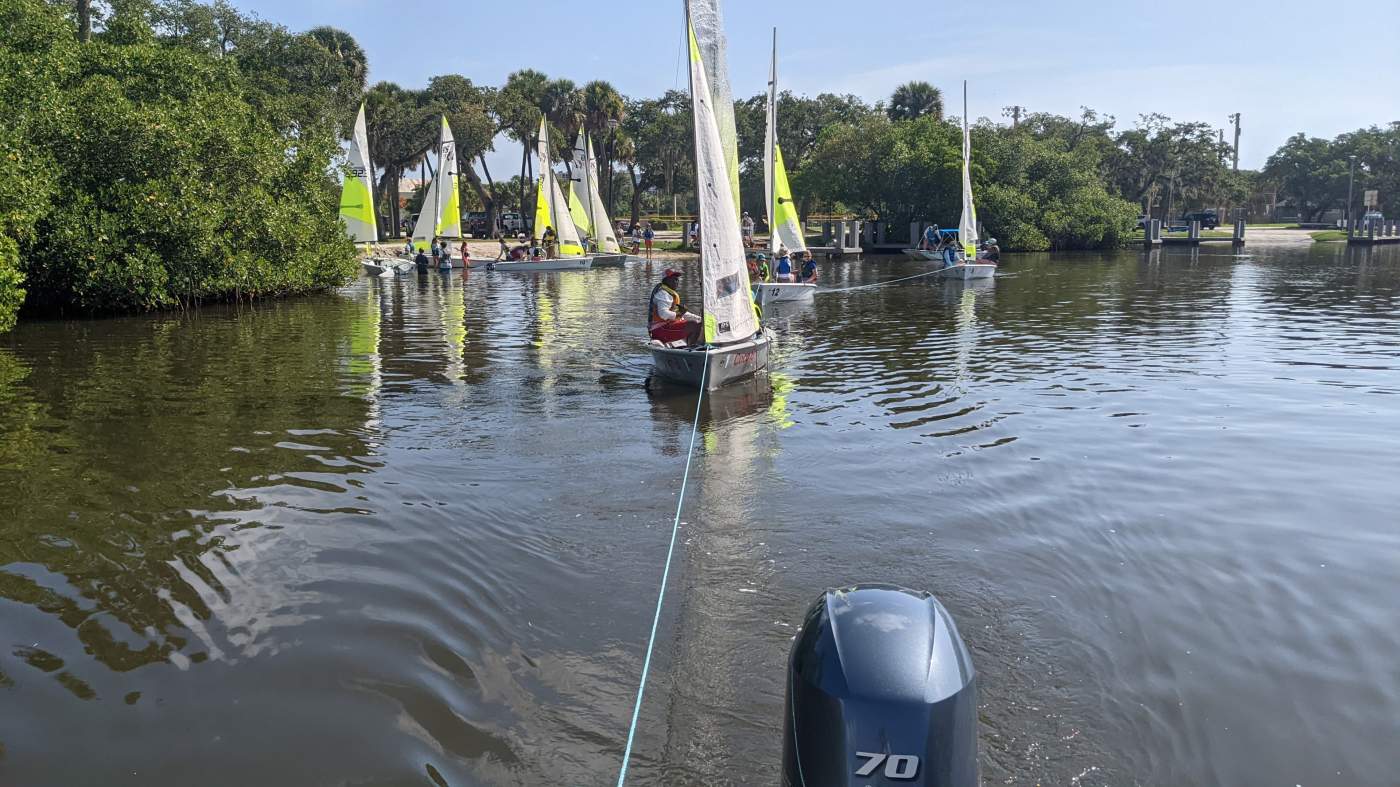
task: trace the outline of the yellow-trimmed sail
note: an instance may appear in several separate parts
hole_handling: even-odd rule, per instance
[[[363,103],[357,115],[347,159],[347,170],[344,177],[339,212],[351,238],[357,243],[365,244],[378,242],[377,225],[373,202],[372,181],[373,171],[370,161],[366,122],[366,111]]]
[[[578,183],[572,183],[569,192],[569,211],[575,227],[587,235],[592,236],[593,232],[586,208],[578,195]]]
[[[544,176],[541,176],[537,182],[537,197],[532,234],[534,242],[539,243],[542,239],[546,227],[552,226],[552,220],[549,202],[548,192]]]

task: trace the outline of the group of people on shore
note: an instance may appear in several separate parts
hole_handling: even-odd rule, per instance
[[[428,249],[416,249],[411,238],[406,239],[400,256],[413,258],[416,268],[421,272],[426,272],[433,268],[443,271],[450,271],[453,267],[453,250],[448,240],[434,237]],[[463,262],[462,267],[470,267],[468,246],[463,241],[458,249]]]
[[[631,225],[627,234],[630,242],[630,253],[635,256],[640,256],[644,244],[645,250],[645,255],[648,260],[652,259],[656,235],[651,223],[652,222],[635,222]]]

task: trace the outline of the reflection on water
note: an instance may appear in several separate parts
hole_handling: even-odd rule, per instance
[[[765,320],[779,333],[769,373],[700,400],[697,453],[634,767],[638,784],[774,783],[779,756],[784,660],[799,615],[823,587],[880,579],[935,591],[958,617],[983,677],[982,746],[988,784],[1386,784],[1393,780],[1400,693],[1392,610],[1400,545],[1392,521],[1400,419],[1400,249],[1307,249],[1011,256],[996,280],[964,283],[926,277],[770,309]],[[655,272],[639,267],[574,275],[461,274],[364,280],[331,296],[195,314],[23,325],[0,345],[0,703],[0,784],[533,784],[606,782],[616,770],[697,406],[695,392],[649,383],[641,315]],[[823,265],[824,286],[846,289],[912,275],[922,264],[892,259]]]

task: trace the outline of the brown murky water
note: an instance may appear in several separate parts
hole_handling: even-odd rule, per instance
[[[1394,609],[1400,594],[1400,249],[1319,248],[1226,252],[1011,257],[1001,278],[975,287],[926,279],[819,297],[813,305],[774,317],[780,340],[769,380],[725,391],[703,404],[700,446],[630,782],[638,784],[774,784],[779,760],[784,659],[797,620],[823,587],[860,580],[891,581],[936,592],[957,617],[981,673],[984,776],[987,785],[1393,785],[1400,770],[1400,633]],[[0,345],[0,785],[87,785],[606,784],[615,781],[694,411],[694,395],[644,387],[650,363],[637,338],[652,272],[640,266],[582,274],[367,280],[327,297],[171,316],[23,325]],[[844,288],[909,275],[916,262],[823,265],[824,284]]]

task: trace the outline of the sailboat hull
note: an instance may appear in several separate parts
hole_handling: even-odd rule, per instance
[[[600,253],[591,256],[592,264],[592,268],[611,267],[624,267],[629,256],[621,253],[613,254]]]
[[[781,303],[808,302],[812,301],[818,285],[807,283],[771,282],[754,286],[754,297],[756,302],[761,305]]]
[[[997,269],[996,265],[984,263],[959,263],[940,270],[939,275],[945,278],[962,280],[985,279],[993,277]]]
[[[593,266],[593,259],[588,257],[575,257],[546,260],[512,262],[508,261],[496,262],[492,266],[495,271],[502,272],[546,272],[588,270]]]
[[[665,347],[655,342],[649,344],[656,372],[660,376],[671,381],[699,389],[703,383],[705,390],[716,390],[730,383],[749,378],[759,371],[767,369],[771,338],[765,331],[746,341],[721,347],[703,347],[676,349]]]

